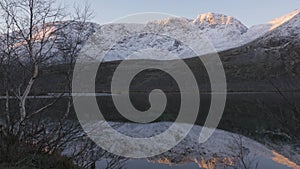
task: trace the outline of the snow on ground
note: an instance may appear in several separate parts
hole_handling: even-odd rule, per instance
[[[245,33],[247,33],[248,29],[245,25],[244,25],[238,20],[233,17],[224,15],[222,14],[211,13],[208,13],[204,14],[200,14],[193,22],[194,25],[200,29],[202,33],[210,39],[214,45],[217,51],[219,51],[238,46],[242,45],[244,43],[242,38]]]
[[[221,51],[241,46],[262,37],[281,37],[285,36],[294,37],[300,35],[300,9],[293,12],[273,20],[266,24],[257,25],[248,28],[237,19],[233,17],[220,14],[212,13],[200,14],[195,19],[179,18],[168,18],[149,22],[145,24],[123,23],[114,23],[102,25],[98,25],[93,23],[88,23],[82,25],[78,22],[73,22],[52,36],[57,36],[53,43],[50,38],[48,46],[55,44],[49,55],[55,55],[48,62],[60,63],[64,62],[63,51],[58,49],[67,46],[69,42],[74,42],[77,38],[81,39],[78,50],[85,48],[82,52],[84,59],[91,58],[98,59],[104,56],[104,61],[109,61],[129,59],[134,59],[128,57],[133,53],[144,49],[151,48],[162,50],[175,54],[181,58],[186,58],[195,57],[195,55],[199,55]],[[15,45],[19,52],[26,51],[21,41]],[[149,55],[147,59],[164,60],[170,60],[167,55],[160,58],[153,58]],[[62,22],[49,27],[49,31],[53,31],[60,24],[65,24]],[[84,26],[84,31],[77,35]],[[39,35],[37,31],[36,37],[38,42]],[[196,48],[196,52],[190,52]]]
[[[104,61],[109,61],[129,59],[132,54],[141,50],[151,48],[162,50],[175,54],[181,58],[186,58],[195,57],[195,54],[200,55],[217,52],[244,45],[261,37],[273,33],[273,36],[281,36],[285,34],[300,34],[299,29],[300,22],[299,15],[300,10],[297,10],[280,18],[273,20],[266,24],[263,24],[250,27],[249,29],[238,20],[232,17],[221,14],[212,13],[202,14],[193,20],[184,18],[168,18],[149,22],[146,24],[112,24],[102,25],[95,33],[92,39],[86,42],[88,47],[92,45],[97,46],[97,48],[86,48],[90,51],[87,52],[90,57],[99,59],[100,57],[104,57]],[[148,55],[148,59],[169,60],[169,57],[153,58]],[[195,51],[194,48],[197,48],[196,52],[192,52],[191,49]],[[141,59],[147,59],[147,56]]]

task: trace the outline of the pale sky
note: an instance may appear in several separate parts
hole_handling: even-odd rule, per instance
[[[161,12],[192,19],[196,17],[198,14],[210,12],[220,13],[232,16],[238,19],[247,26],[250,26],[267,22],[273,19],[293,11],[294,10],[300,8],[300,0],[284,0],[280,1],[276,0],[146,0],[87,0],[96,13],[93,21],[101,24],[106,23],[124,16],[136,13],[149,12]],[[84,4],[86,0],[59,0],[68,7],[72,7],[72,3]]]

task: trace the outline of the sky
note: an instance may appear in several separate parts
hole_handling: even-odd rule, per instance
[[[281,16],[300,8],[300,0],[284,0],[280,1],[276,0],[147,0],[89,0],[87,2],[89,3],[94,11],[93,21],[102,24],[104,24],[125,16],[136,13],[151,12],[160,12],[193,19],[199,14],[210,12],[225,14],[237,18],[248,27],[254,25],[265,23],[273,19]],[[80,5],[85,4],[86,0],[59,0],[64,5],[68,7],[72,7],[74,2]]]

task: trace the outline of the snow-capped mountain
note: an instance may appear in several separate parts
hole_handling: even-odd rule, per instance
[[[38,27],[33,29],[32,44],[34,48],[33,52],[36,57],[36,59],[45,64],[57,63],[62,64],[66,62],[69,58],[67,57],[74,53],[78,53],[89,38],[100,26],[97,24],[89,22],[84,23],[75,21],[60,21],[52,23],[48,23],[43,26]],[[28,54],[28,45],[26,40],[22,37],[22,33],[16,31],[11,33],[11,37],[9,41],[6,41],[6,36],[0,36],[0,53],[5,52],[8,47],[6,43],[9,43],[10,47],[12,46],[17,59],[24,62],[28,62],[30,60]],[[23,34],[28,34],[27,30],[23,30]],[[76,51],[70,51],[74,49]]]
[[[260,40],[260,44],[265,43],[271,47],[274,46],[283,46],[289,43],[294,42],[300,42],[300,9],[299,9],[279,18],[273,20],[269,22],[268,27],[269,25],[268,30],[264,36]]]
[[[300,54],[299,50],[300,46],[300,9],[273,20],[268,23],[252,27],[247,31],[248,33],[258,37],[246,44],[230,49],[223,51],[219,53],[220,57],[223,61],[224,65],[230,65],[233,73],[228,76],[244,78],[244,77],[256,79],[259,77],[262,79],[277,78],[281,78],[285,79],[290,78],[295,78],[299,76],[300,69],[298,65],[300,64]],[[280,86],[284,88],[284,83]],[[285,80],[281,81],[286,84]],[[252,83],[254,81],[248,80]],[[254,87],[257,88],[258,84]],[[266,82],[266,84],[270,82]]]
[[[208,37],[211,40],[215,47],[218,51],[229,48],[237,46],[243,43],[244,43],[243,37],[244,35],[248,30],[249,29],[238,20],[233,17],[224,15],[223,14],[209,13],[205,13],[207,14],[202,14],[197,17],[192,23],[200,29],[202,33]]]
[[[222,14],[212,13],[207,13],[198,15],[197,18],[192,21],[190,20],[193,24],[201,30],[201,34],[209,39],[213,44],[217,51],[220,51],[232,48],[241,46],[255,40],[259,38],[266,39],[270,36],[278,38],[276,39],[285,38],[292,38],[297,39],[300,35],[300,8],[294,11],[278,18],[272,20],[265,24],[255,25],[248,28],[241,22],[237,19],[233,17]]]
[[[196,19],[192,22],[196,25],[201,29],[205,29],[213,27],[215,28],[215,27],[219,28],[224,29],[224,27],[231,27],[240,31],[240,33],[244,33],[246,32],[248,28],[245,26],[238,20],[230,16],[222,15],[224,14],[210,13],[205,13],[207,14],[202,14],[198,15]]]
[[[58,22],[53,25],[52,24],[52,29],[56,31],[55,32],[52,36],[54,37],[50,39],[49,46],[53,45],[52,49],[51,50],[50,55],[55,56],[46,61],[48,62],[46,63],[63,63],[68,62],[69,56],[73,53],[78,53],[82,48],[91,35],[93,35],[98,28],[99,30],[99,25],[91,22],[84,23],[73,21],[67,21],[63,22]]]
[[[249,30],[241,22],[231,17],[219,14],[214,14],[210,13],[206,14],[200,15],[194,20],[183,18],[169,18],[161,20],[151,21],[146,24],[114,24],[102,25],[100,29],[96,31],[92,40],[87,42],[87,46],[97,44],[101,53],[98,57],[103,57],[104,61],[108,61],[130,59],[134,59],[129,57],[134,53],[144,49],[152,48],[169,52],[181,58],[188,58],[204,54],[216,52],[235,47],[253,40],[246,39],[242,36]],[[148,59],[165,60],[169,60],[173,59],[166,55],[159,58],[148,57]],[[88,46],[86,50],[90,50]],[[141,58],[145,59],[146,57]]]
[[[142,50],[151,48],[157,50],[161,50],[181,58],[188,58],[198,56],[204,54],[222,51],[242,46],[258,39],[274,39],[287,41],[291,38],[299,37],[300,31],[300,9],[289,14],[273,20],[266,24],[258,25],[248,28],[237,19],[233,17],[220,14],[212,13],[200,14],[195,19],[179,18],[168,18],[149,22],[145,24],[128,24],[116,23],[101,25],[90,23],[84,24],[84,29],[78,38],[78,33],[83,26],[78,23],[74,22],[66,27],[58,31],[54,36],[59,36],[55,40],[55,44],[50,55],[56,56],[48,61],[51,62],[60,63],[65,60],[62,55],[65,54],[66,50],[61,50],[61,46],[66,46],[66,40],[71,43],[80,37],[80,43],[77,50],[79,51],[85,46],[85,50],[80,54],[84,53],[84,58],[96,58],[103,57],[105,61],[109,61],[129,59],[139,59],[131,55]],[[144,56],[140,59],[171,60],[173,58],[167,55],[159,57],[153,56]],[[15,45],[22,50],[22,41]],[[49,31],[56,29],[57,25],[52,25]],[[95,47],[97,44],[97,48],[90,49],[91,46]]]
[[[95,46],[99,47],[96,52],[98,57],[103,57],[104,61],[108,61],[130,59],[139,59],[131,55],[142,50],[152,49],[156,50],[165,51],[166,55],[169,53],[177,56],[181,58],[188,58],[196,55],[193,49],[200,48],[205,49],[203,45],[204,40],[203,37],[199,36],[201,34],[200,30],[193,26],[187,19],[181,18],[168,18],[168,19],[150,22],[147,24],[112,24],[104,25],[97,31],[96,31],[92,40],[87,42],[87,45]],[[173,58],[164,56],[157,57],[148,55],[150,56],[142,56],[142,59],[169,60]],[[90,47],[85,47],[91,52]],[[91,57],[96,56],[92,52]],[[202,52],[211,52],[211,50],[205,51]]]
[[[272,36],[279,36],[292,33],[293,34],[299,34],[299,29],[298,28],[300,24],[296,21],[300,10],[297,10],[280,18],[275,19],[266,24],[253,26],[248,28],[239,21],[233,17],[221,14],[211,13],[201,14],[196,17],[196,19],[176,18],[170,18],[148,22],[147,24],[114,24],[102,25],[101,28],[93,35],[99,40],[88,42],[99,44],[99,50],[106,56],[100,55],[100,56],[104,57],[104,61],[108,61],[130,59],[139,59],[135,57],[129,57],[134,53],[147,48],[153,48],[170,52],[182,58],[188,58],[208,53],[218,52],[241,46],[260,38],[263,37],[263,39],[272,34]],[[150,57],[147,59],[168,60],[173,59],[166,55],[159,58],[154,58]],[[209,48],[204,44],[210,43],[213,48]],[[143,57],[141,59],[144,59],[148,57]]]
[[[282,25],[286,23],[286,22],[290,22],[293,18],[297,17],[298,14],[299,16],[300,10],[300,9],[298,9],[288,14],[281,17],[275,19],[269,22],[270,27],[271,26],[269,30],[273,30]]]
[[[235,18],[220,14],[209,13],[200,15],[194,20],[183,18],[169,18],[161,20],[151,21],[144,25],[142,24],[114,24],[102,25],[100,29],[94,34],[95,38],[89,43],[98,44],[100,50],[105,54],[104,61],[108,61],[128,59],[129,56],[135,52],[152,47],[161,50],[166,50],[182,58],[188,58],[204,54],[211,53],[239,46],[253,40],[254,39],[245,38],[244,34],[246,34],[248,28]],[[154,58],[160,60],[168,60],[173,58],[164,57],[158,58]],[[138,34],[143,34],[143,36],[139,36]],[[210,44],[208,48],[207,44]],[[252,35],[248,37],[253,37]]]

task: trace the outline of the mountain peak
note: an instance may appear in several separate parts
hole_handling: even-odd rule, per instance
[[[248,29],[247,27],[238,20],[233,17],[222,14],[215,13],[209,12],[210,13],[206,13],[198,15],[196,19],[193,22],[193,24],[197,26],[201,29],[203,29],[210,28],[208,29],[214,28],[225,29],[229,28],[233,30],[235,30],[241,33],[241,34],[245,33]]]
[[[235,19],[230,16],[225,15],[216,13],[209,12],[207,13],[201,14],[197,16],[197,18],[192,22],[195,24],[201,24],[218,25],[216,24],[226,25],[231,24]]]

